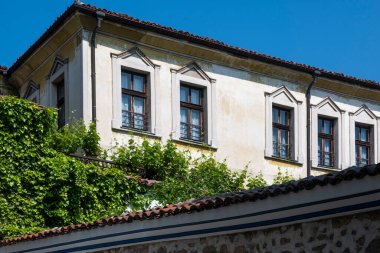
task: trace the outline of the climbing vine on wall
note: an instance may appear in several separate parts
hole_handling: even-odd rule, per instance
[[[32,102],[8,96],[0,99],[0,239],[7,238],[48,228],[93,221],[104,217],[121,214],[126,210],[148,208],[153,201],[162,205],[225,192],[238,191],[245,188],[264,187],[266,183],[261,174],[254,176],[249,175],[246,168],[236,173],[227,168],[226,161],[218,161],[211,155],[192,158],[188,151],[179,150],[171,140],[164,144],[145,140],[140,143],[131,140],[127,146],[115,147],[109,155],[101,150],[95,124],[86,127],[81,121],[74,122],[70,125],[58,130],[56,124],[57,113],[55,109],[40,107]],[[80,153],[87,156],[102,156],[114,160],[117,166],[102,169],[96,164],[85,164],[69,156],[70,153]],[[159,180],[161,183],[152,187],[143,186],[134,180],[129,180],[126,176],[144,177]],[[276,183],[292,179],[289,174],[280,174]]]

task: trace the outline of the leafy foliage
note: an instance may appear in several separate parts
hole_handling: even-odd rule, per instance
[[[52,109],[39,107],[35,104],[12,97],[0,98],[0,239],[32,232],[51,227],[91,221],[104,217],[122,213],[134,199],[135,195],[146,190],[134,181],[126,181],[124,171],[116,168],[102,169],[92,164],[85,165],[65,154],[81,149],[87,154],[95,155],[99,151],[97,142],[98,138],[94,126],[87,131],[83,124],[71,129],[66,128],[61,131],[56,130],[56,112]]]
[[[101,151],[99,143],[100,138],[96,131],[96,123],[91,123],[88,130],[82,121],[73,121],[72,125],[66,125],[59,131],[54,131],[51,140],[51,146],[56,150],[63,153],[68,154],[72,154],[78,152],[83,152],[87,156],[93,156],[95,157],[100,155]]]
[[[282,184],[288,182],[292,180],[296,180],[295,179],[286,169],[285,173],[282,172],[280,168],[278,168],[278,172],[275,178],[274,179],[273,184],[277,185]]]
[[[173,142],[169,141],[165,144],[144,140],[139,144],[132,140],[125,146],[114,148],[110,157],[119,166],[112,168],[101,168],[94,164],[84,164],[67,155],[73,153],[81,153],[87,156],[99,156],[102,152],[99,145],[99,136],[96,131],[96,125],[91,123],[88,128],[80,121],[58,130],[56,126],[56,110],[49,108],[42,108],[35,104],[22,99],[11,97],[0,98],[0,239],[11,237],[53,227],[93,221],[107,216],[118,215],[129,209],[140,209],[149,207],[153,200],[162,204],[185,201],[194,198],[199,198],[224,192],[238,191],[245,188],[263,187],[267,184],[261,173],[253,177],[247,174],[247,168],[240,171],[231,171],[225,161],[219,162],[211,155],[204,155],[194,160],[188,151],[179,150]],[[144,187],[133,180],[126,180],[126,175],[133,175],[158,180],[162,183],[151,188]],[[280,183],[291,179],[290,174],[279,172],[274,183]]]
[[[194,161],[194,165],[192,169],[188,169],[180,178],[169,177],[164,179],[159,186],[154,188],[151,193],[156,200],[163,204],[166,204],[185,201],[191,199],[195,199],[220,193],[237,191],[244,189],[244,185],[247,175],[246,170],[235,172],[230,171],[225,162],[217,162],[214,157],[202,156],[202,157]]]
[[[259,174],[253,177],[248,178],[247,183],[247,188],[250,189],[256,188],[263,187],[267,186],[267,183],[264,178],[262,172],[259,173]]]
[[[151,143],[147,140],[143,140],[142,144],[138,144],[132,139],[130,139],[128,145],[120,147],[115,151],[111,157],[111,159],[121,166],[125,168],[126,172],[130,174],[140,175],[141,177],[159,180],[162,180],[169,177],[174,178],[178,178],[183,177],[190,164],[190,157],[188,153],[184,152],[180,152],[172,141],[168,141],[164,146],[159,142],[155,142]]]

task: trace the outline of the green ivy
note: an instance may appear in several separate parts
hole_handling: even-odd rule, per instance
[[[42,229],[91,221],[123,212],[133,203],[141,201],[141,197],[136,197],[146,192],[145,188],[134,181],[125,179],[125,172],[117,168],[102,169],[93,164],[84,164],[66,155],[73,152],[82,152],[86,155],[96,155],[100,153],[99,140],[94,124],[87,129],[81,122],[71,128],[66,127],[60,130],[56,129],[56,110],[48,108],[42,108],[35,104],[22,99],[11,97],[0,98],[0,239],[38,231]]]
[[[144,140],[140,144],[131,139],[127,145],[113,148],[109,159],[115,160],[117,166],[110,168],[101,168],[94,164],[85,164],[67,155],[73,153],[79,153],[86,156],[107,156],[106,152],[101,150],[99,144],[100,139],[94,123],[87,127],[80,120],[58,130],[56,122],[57,114],[55,109],[40,107],[32,102],[8,96],[0,99],[0,239],[8,238],[49,228],[92,221],[105,217],[121,214],[127,210],[135,210],[147,208],[155,201],[162,205],[227,192],[239,191],[248,188],[262,187],[267,185],[261,173],[255,176],[247,175],[247,168],[239,171],[232,171],[227,165],[226,161],[219,162],[211,155],[204,155],[194,160],[188,151],[182,151],[170,140],[165,144]],[[134,180],[126,180],[127,175],[160,180],[160,184],[150,188],[140,185]],[[291,179],[291,174],[279,172],[274,183],[282,183]]]

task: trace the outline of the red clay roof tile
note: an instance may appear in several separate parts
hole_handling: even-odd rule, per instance
[[[366,166],[361,168],[357,167],[351,167],[340,172],[334,172],[324,175],[310,177],[295,181],[294,180],[284,184],[271,186],[238,192],[224,193],[214,196],[205,197],[201,199],[194,200],[183,203],[172,204],[162,207],[156,208],[151,210],[139,211],[120,216],[115,216],[93,222],[50,229],[33,234],[24,235],[19,237],[0,241],[0,246],[10,245],[21,241],[34,240],[48,237],[54,235],[58,235],[100,227],[122,223],[130,223],[134,220],[147,220],[170,216],[170,215],[185,214],[218,208],[229,205],[251,201],[251,202],[294,192],[294,193],[305,190],[311,190],[318,186],[322,187],[328,185],[336,185],[344,181],[349,181],[353,179],[361,179],[367,176],[380,175],[380,162],[379,164]]]

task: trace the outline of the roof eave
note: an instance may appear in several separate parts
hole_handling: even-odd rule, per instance
[[[179,39],[188,41],[192,43],[226,52],[238,57],[251,59],[270,64],[313,75],[316,70],[320,71],[320,77],[324,77],[330,79],[344,82],[366,88],[380,90],[380,83],[372,81],[353,77],[338,73],[333,73],[317,67],[291,62],[281,59],[232,46],[210,39],[206,40],[205,38],[166,27],[155,25],[152,23],[142,22],[131,18],[127,18],[119,16],[114,13],[105,10],[106,14],[104,18],[109,21],[118,23],[134,27]],[[96,17],[98,10],[102,10],[95,7],[83,4],[74,3],[59,17],[37,41],[11,66],[7,72],[8,77],[29,58],[38,47],[42,45],[44,41],[57,31],[66,21],[67,19],[77,11],[87,15]]]

